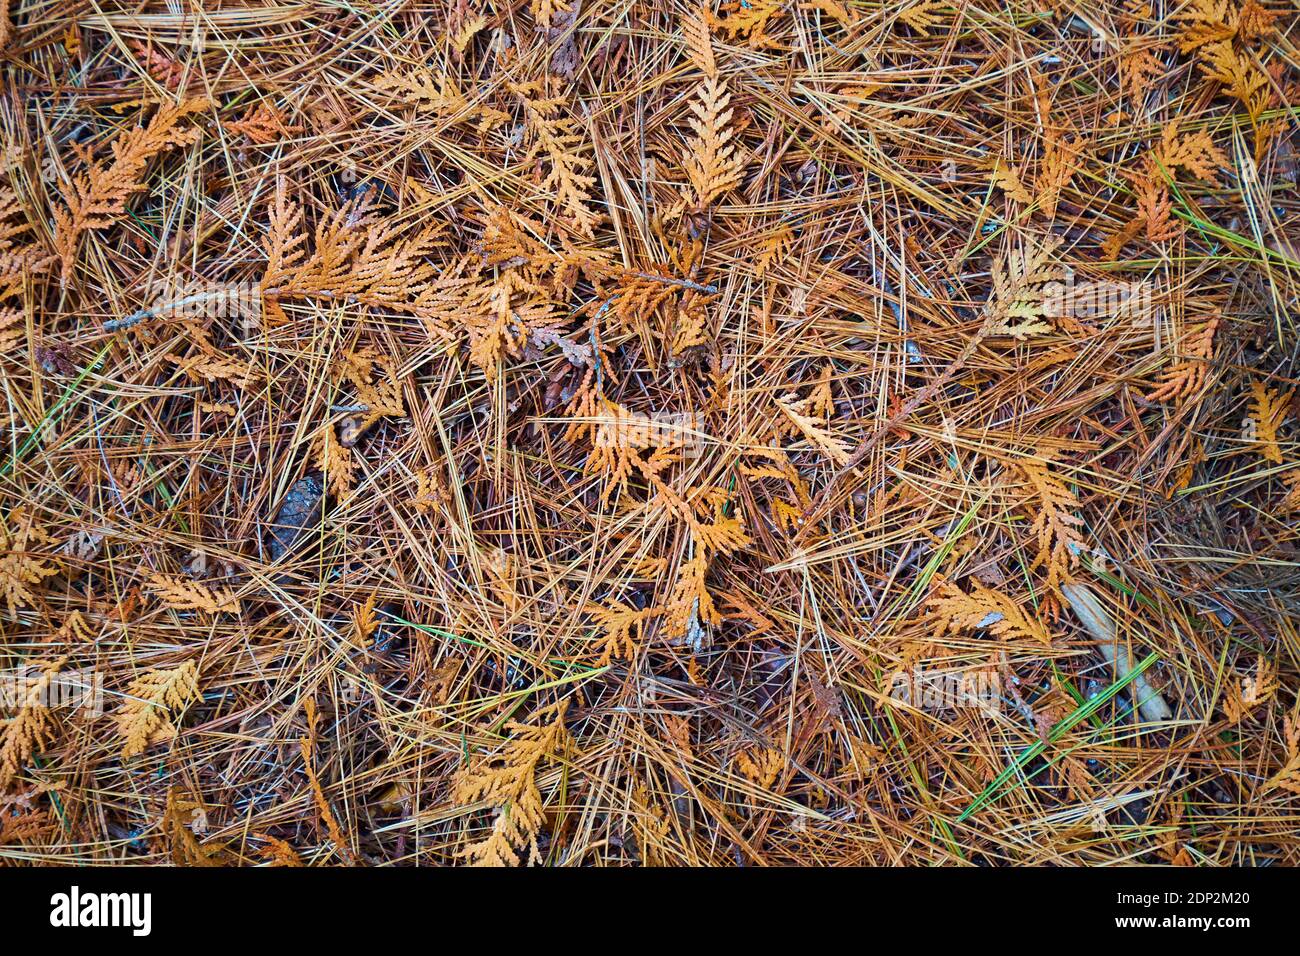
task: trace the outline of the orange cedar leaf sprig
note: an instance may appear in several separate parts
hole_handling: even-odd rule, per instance
[[[93,162],[89,169],[73,178],[66,207],[54,209],[55,248],[62,262],[64,282],[71,277],[81,237],[88,231],[106,228],[126,213],[126,200],[145,189],[143,177],[151,160],[174,148],[191,145],[201,138],[202,130],[181,125],[187,118],[208,108],[210,103],[204,98],[191,98],[161,106],[148,123],[131,129],[113,141],[111,163]]]
[[[267,264],[259,287],[264,305],[273,323],[288,321],[280,304],[285,300],[318,298],[354,302],[371,307],[389,309],[422,317],[435,315],[438,295],[437,271],[427,257],[439,244],[440,224],[428,225],[410,232],[378,217],[373,208],[373,193],[349,202],[317,224],[309,247],[301,206],[289,198],[281,180],[271,207],[265,249]]]
[[[554,759],[568,737],[564,724],[567,700],[535,714],[534,719],[544,716],[551,717],[547,723],[527,724],[512,721],[505,727],[511,737],[501,751],[458,773],[453,790],[454,801],[462,807],[483,803],[495,808],[496,815],[488,836],[462,850],[459,855],[477,866],[517,866],[521,861],[521,853],[526,853],[529,865],[542,862],[537,838],[545,818],[543,800],[535,775],[540,764]]]
[[[1030,494],[1024,505],[1032,513],[1031,531],[1037,540],[1038,552],[1030,567],[1046,567],[1049,587],[1056,588],[1068,578],[1069,570],[1079,564],[1079,554],[1087,547],[1082,538],[1083,520],[1078,516],[1079,502],[1064,480],[1050,468],[1055,456],[1052,452],[1040,451],[1035,456],[1018,459],[1014,464],[1028,482]]]
[[[973,581],[968,592],[943,579],[936,579],[935,587],[927,603],[933,620],[940,633],[974,629],[987,629],[990,634],[1007,637],[1026,637],[1044,644],[1050,644],[1050,635],[1042,624],[1007,595]]]
[[[1288,416],[1294,390],[1283,391],[1266,386],[1262,381],[1251,382],[1251,398],[1244,430],[1244,436],[1250,446],[1267,460],[1280,465],[1285,460],[1280,445],[1279,430]]]
[[[733,140],[734,132],[731,126],[734,111],[730,106],[730,95],[725,81],[718,73],[707,22],[703,14],[686,18],[682,26],[693,62],[704,74],[704,80],[690,106],[693,115],[689,122],[694,135],[685,152],[682,161],[690,187],[692,212],[700,214],[721,195],[740,184],[741,167]]]
[[[124,705],[118,719],[119,733],[124,742],[122,756],[126,759],[142,753],[152,744],[163,742],[175,736],[176,732],[173,715],[181,712],[199,696],[198,667],[194,661],[187,661],[173,669],[152,669],[132,681],[127,691]]]

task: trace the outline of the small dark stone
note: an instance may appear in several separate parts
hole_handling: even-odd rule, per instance
[[[288,551],[304,529],[318,520],[324,495],[324,485],[320,475],[310,473],[295,483],[286,496],[270,527],[267,540],[267,550],[271,562],[275,562]]]

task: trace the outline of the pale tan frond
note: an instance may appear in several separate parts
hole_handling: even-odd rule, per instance
[[[549,718],[544,724],[525,724],[511,721],[506,727],[507,742],[504,748],[460,772],[456,779],[452,796],[460,806],[484,804],[494,808],[495,816],[489,835],[459,852],[475,866],[518,866],[525,851],[529,865],[542,862],[537,840],[545,818],[543,798],[537,784],[536,771],[540,764],[554,759],[568,737],[563,723],[567,705],[567,701],[533,716]]]
[[[146,577],[149,587],[167,606],[179,611],[200,611],[210,615],[227,614],[240,614],[242,604],[229,587],[213,589],[197,582],[159,573],[149,572]]]
[[[156,669],[148,671],[132,681],[125,694],[125,701],[118,718],[118,731],[123,741],[122,758],[127,759],[142,753],[151,745],[172,739],[176,734],[175,720],[199,696],[198,667],[194,661],[188,661],[170,670]]]
[[[151,161],[162,153],[196,143],[202,135],[200,129],[181,125],[186,118],[209,108],[209,102],[202,98],[193,98],[160,107],[148,123],[121,134],[112,144],[112,163],[93,163],[87,171],[74,178],[67,206],[54,210],[55,246],[62,260],[64,281],[68,280],[74,266],[81,237],[88,231],[105,228],[126,214],[126,201],[146,188],[143,177]]]

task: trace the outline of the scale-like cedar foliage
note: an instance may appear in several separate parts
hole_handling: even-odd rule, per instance
[[[199,695],[197,664],[193,661],[187,661],[174,669],[153,669],[133,680],[127,689],[125,700],[118,718],[118,730],[123,742],[122,755],[124,759],[143,753],[152,744],[170,739],[177,733],[173,719]]]
[[[87,231],[104,229],[126,214],[126,203],[134,195],[146,189],[144,176],[151,161],[163,152],[196,143],[202,134],[201,128],[184,124],[195,114],[209,109],[210,103],[200,97],[173,104],[163,104],[146,124],[129,129],[112,141],[110,162],[92,161],[86,170],[73,176],[66,206],[54,208],[54,247],[62,261],[63,279],[68,282],[75,264],[81,238]]]
[[[0,860],[229,865],[927,865],[1296,864],[1300,672],[1293,663],[1300,503],[1296,328],[1300,264],[1294,17],[1281,0],[1196,0],[1031,9],[992,2],[485,0],[355,11],[323,6],[51,0],[0,8],[5,100],[0,136],[0,669],[25,675],[22,695],[0,701]],[[103,691],[99,707],[77,708],[57,695],[84,682]]]
[[[508,742],[501,752],[462,772],[457,779],[454,792],[455,800],[464,806],[482,802],[496,810],[488,836],[469,844],[460,854],[477,866],[518,865],[524,852],[529,864],[542,862],[537,837],[543,821],[544,803],[537,781],[538,766],[544,761],[554,759],[565,738],[563,719],[565,708],[563,704],[549,713],[534,715],[534,719],[545,718],[546,722],[538,724],[509,723],[506,728]]]

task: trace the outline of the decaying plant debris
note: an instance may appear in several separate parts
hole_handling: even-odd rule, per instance
[[[14,0],[0,24],[5,89],[0,187],[0,653],[7,682],[0,736],[0,858],[9,863],[354,864],[1296,864],[1300,776],[1297,374],[1296,7],[1280,0],[1015,4],[980,0],[744,0],[714,4],[542,0],[360,5]],[[103,704],[73,708],[50,696],[74,678]]]

